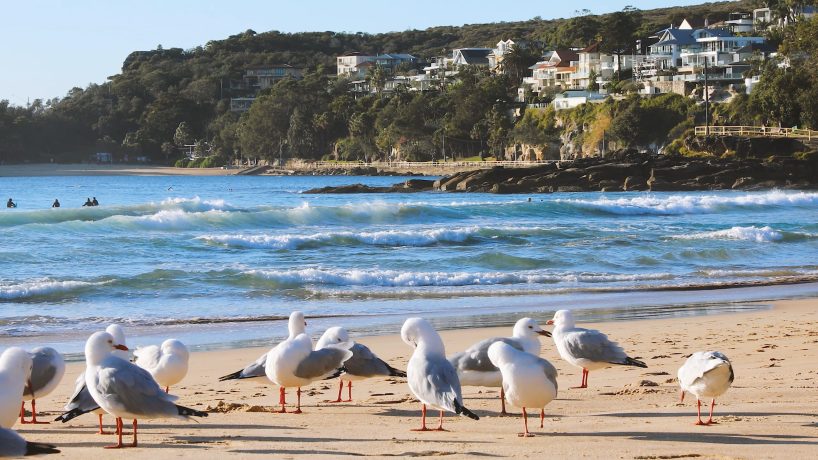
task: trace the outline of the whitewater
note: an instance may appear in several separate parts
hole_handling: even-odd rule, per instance
[[[818,294],[818,193],[802,191],[659,193],[590,193],[513,196],[429,193],[412,194],[310,195],[301,192],[314,187],[361,182],[376,186],[393,184],[402,178],[296,177],[24,177],[0,179],[0,192],[15,199],[19,208],[0,211],[0,348],[13,343],[52,344],[77,352],[84,336],[112,321],[123,323],[146,342],[172,334],[200,348],[271,343],[290,310],[301,309],[318,325],[342,324],[359,333],[389,332],[408,314],[442,318],[451,325],[501,324],[520,314],[543,314],[567,306],[622,318],[632,315],[695,314],[726,309],[756,308],[751,301]],[[88,195],[98,197],[101,207],[80,207]],[[60,209],[49,208],[56,197],[64,204]]]

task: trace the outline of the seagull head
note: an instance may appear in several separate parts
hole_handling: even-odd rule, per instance
[[[26,388],[31,388],[30,380],[32,371],[33,361],[31,354],[20,348],[16,347],[11,347],[4,351],[0,357],[0,370],[8,371],[17,379],[24,381]]]
[[[531,318],[522,318],[516,322],[513,331],[513,337],[536,337],[536,335],[540,335],[548,337],[551,337],[551,333],[541,328],[535,320]]]
[[[129,351],[125,345],[116,343],[114,337],[107,332],[100,331],[95,333],[90,336],[86,343],[85,350],[86,362],[90,365],[97,365],[115,350]]]
[[[161,349],[164,354],[168,354],[183,357],[189,357],[189,351],[187,347],[180,341],[176,339],[169,339],[162,342]]]
[[[350,342],[348,331],[344,328],[340,327],[331,327],[326,330],[316,344],[316,349],[320,349],[332,346],[343,344]]]
[[[113,338],[116,344],[125,345],[126,341],[124,331],[120,325],[116,324],[112,324],[107,327],[105,331],[110,334]]]
[[[575,323],[572,312],[569,310],[558,310],[555,314],[552,320],[547,321],[546,325],[553,325],[557,328],[571,328],[575,326]]]
[[[445,347],[439,335],[428,321],[422,318],[409,318],[404,323],[401,330],[401,337],[405,343],[415,348],[422,348],[429,352],[437,354],[445,355]]]
[[[294,338],[300,334],[305,333],[306,326],[307,324],[305,320],[304,314],[300,311],[293,311],[290,315],[288,325],[289,334],[290,338]]]

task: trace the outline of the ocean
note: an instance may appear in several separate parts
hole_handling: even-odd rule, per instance
[[[86,335],[112,322],[124,324],[133,344],[150,344],[175,336],[197,349],[271,344],[286,335],[286,316],[294,309],[305,311],[311,331],[319,334],[327,325],[344,325],[356,335],[396,332],[406,316],[426,316],[443,328],[510,324],[522,314],[545,320],[558,308],[574,308],[581,320],[618,320],[765,308],[756,302],[818,294],[818,193],[800,191],[661,193],[582,193],[533,195],[446,194],[442,193],[341,195],[308,195],[301,192],[314,187],[355,183],[386,186],[404,179],[394,177],[136,177],[92,176],[0,178],[0,198],[13,197],[19,208],[0,210],[0,346],[48,344],[70,354],[80,353]],[[87,197],[97,197],[99,207],[81,207]],[[59,209],[49,208],[55,197],[63,204]]]

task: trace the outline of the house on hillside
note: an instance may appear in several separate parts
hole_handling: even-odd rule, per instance
[[[561,110],[571,109],[587,103],[600,103],[604,102],[607,96],[598,92],[594,92],[583,90],[570,90],[557,94],[552,103],[554,109],[558,111]]]
[[[363,64],[374,62],[377,56],[368,55],[364,53],[356,52],[350,52],[336,58],[337,70],[337,76],[348,78],[353,80],[365,77],[367,70],[364,71]]]
[[[590,86],[595,83],[601,87],[610,82],[616,72],[622,70],[622,71],[629,70],[633,67],[633,56],[629,54],[624,54],[619,57],[611,54],[601,52],[599,43],[595,43],[576,53],[578,57],[575,72],[571,74],[569,87],[572,89],[586,89]],[[593,81],[590,79],[594,77]]]
[[[547,88],[555,88],[570,89],[571,81],[571,76],[577,69],[579,59],[579,55],[574,51],[570,50],[556,50],[547,54],[544,59],[531,66],[532,76],[524,79],[523,84],[519,91],[523,95],[527,89],[536,94],[540,93]]]
[[[465,66],[490,67],[489,56],[493,51],[491,48],[459,48],[452,51],[451,65],[456,68]]]
[[[303,75],[303,69],[286,64],[277,64],[246,69],[243,79],[246,88],[257,91],[267,89],[279,81],[285,78],[301,79]]]

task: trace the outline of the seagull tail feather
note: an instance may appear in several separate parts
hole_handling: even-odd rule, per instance
[[[648,366],[642,361],[627,357],[624,364],[642,368],[647,368]]]
[[[178,415],[185,417],[189,417],[193,416],[198,417],[208,417],[209,414],[206,412],[199,411],[189,408],[183,406],[175,405],[178,411]]]
[[[97,409],[99,407],[89,410],[83,410],[79,408],[75,408],[62,414],[53,420],[58,421],[65,423],[79,416]]]
[[[455,399],[454,403],[455,409],[455,413],[459,415],[468,417],[474,420],[479,420],[479,416],[475,414],[471,411],[462,405]]]
[[[218,378],[219,381],[235,380],[240,379],[242,378],[241,373],[242,375],[243,370],[241,370]]]
[[[47,454],[60,453],[56,446],[49,444],[34,442],[26,442],[26,456]]]
[[[406,378],[407,376],[406,372],[392,367],[387,364],[387,365],[389,372],[389,376],[396,377]]]

